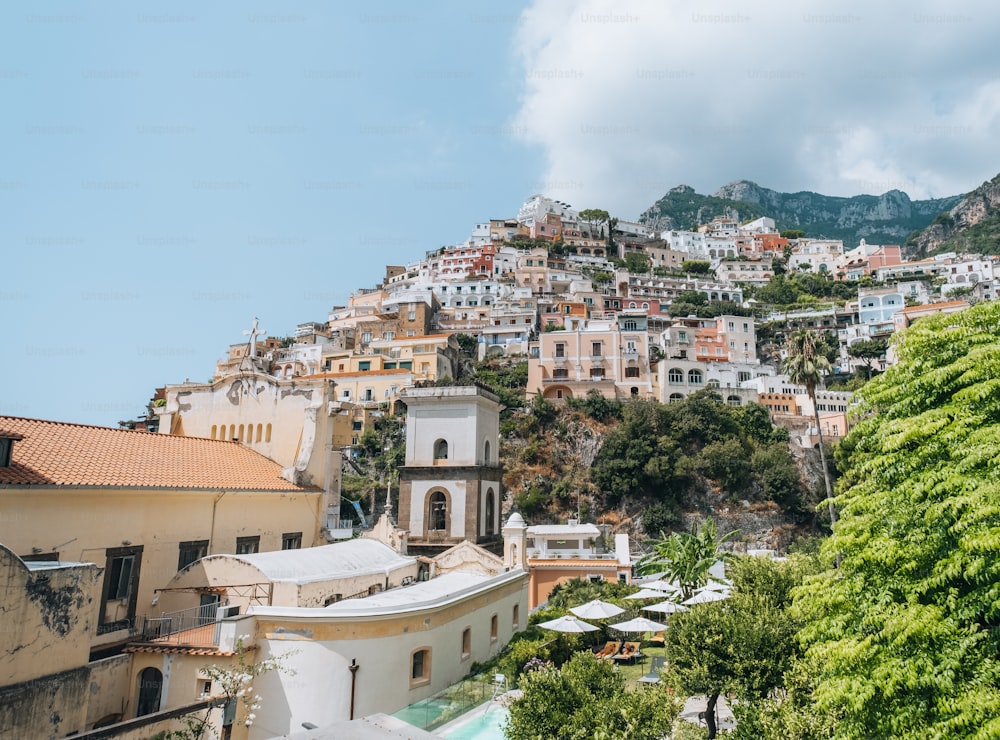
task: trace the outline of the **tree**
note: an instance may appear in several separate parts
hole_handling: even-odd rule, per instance
[[[588,651],[575,654],[561,669],[545,661],[529,665],[527,671],[521,675],[518,686],[524,695],[510,706],[510,715],[504,730],[508,740],[584,740],[601,739],[657,740],[667,734],[680,709],[680,703],[660,691],[627,690],[625,678],[609,661],[601,661]]]
[[[795,607],[808,622],[801,635],[816,684],[813,697],[819,710],[838,714],[835,737],[988,738],[1000,735],[1000,543],[1000,304],[992,301],[955,314],[923,317],[901,334],[895,347],[899,362],[859,390],[858,423],[840,445],[844,471],[838,501],[842,517],[821,553],[843,555],[840,569],[827,571],[796,593]]]
[[[783,364],[782,370],[788,376],[791,383],[804,385],[813,404],[814,416],[818,438],[821,463],[828,505],[831,527],[836,523],[836,512],[829,470],[827,466],[818,406],[816,402],[816,389],[825,374],[831,367],[829,360],[817,352],[813,333],[806,331],[799,331],[788,338],[787,346],[788,355]]]
[[[705,717],[709,739],[716,737],[715,709],[721,693],[734,693],[739,699],[750,702],[758,701],[783,684],[784,675],[796,653],[797,622],[789,617],[782,605],[769,597],[745,593],[738,589],[728,600],[695,605],[689,611],[672,615],[670,628],[664,632],[668,668],[664,677],[674,689],[685,695],[705,694],[707,698]]]
[[[585,209],[578,212],[579,219],[588,223],[590,227],[590,238],[597,238],[598,228],[603,224],[610,223],[611,217],[608,211],[601,209]]]
[[[729,560],[731,555],[722,551],[721,546],[738,535],[738,531],[732,531],[718,538],[714,519],[706,519],[700,528],[694,523],[690,532],[680,531],[650,543],[653,551],[641,559],[637,565],[637,570],[640,574],[663,573],[666,578],[677,583],[681,588],[685,599],[691,597],[695,589],[707,584],[711,567],[720,560]]]
[[[711,262],[699,260],[682,260],[680,267],[681,272],[703,275],[709,275],[712,271],[711,266]]]
[[[643,274],[649,272],[650,268],[650,259],[646,254],[638,252],[628,252],[624,258],[624,265],[629,272],[635,274]]]
[[[872,361],[879,359],[884,358],[889,343],[884,339],[861,339],[849,345],[847,351],[850,356],[862,360],[867,370],[867,376],[870,380],[872,376]]]

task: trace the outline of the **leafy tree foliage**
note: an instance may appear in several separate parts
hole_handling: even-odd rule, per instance
[[[783,364],[782,371],[789,376],[790,382],[805,386],[808,394],[813,403],[815,424],[817,432],[821,462],[828,503],[828,508],[831,524],[836,523],[836,510],[833,497],[830,471],[827,466],[818,406],[816,402],[816,389],[823,377],[831,368],[830,360],[817,351],[814,334],[807,331],[800,331],[789,338],[787,346],[788,354]]]
[[[623,262],[625,267],[630,273],[639,274],[649,273],[650,269],[650,260],[648,256],[643,253],[637,252],[630,252],[625,255]]]
[[[847,349],[848,354],[852,357],[862,360],[867,370],[869,380],[872,375],[872,362],[884,357],[888,347],[888,342],[884,339],[863,339],[850,344]]]
[[[600,661],[587,651],[577,654],[560,669],[544,663],[521,675],[518,686],[523,692],[522,698],[512,704],[505,733],[508,740],[618,740],[657,740],[667,734],[680,709],[679,703],[661,692],[640,690],[627,691],[625,677],[606,661]]]
[[[838,502],[842,516],[821,552],[828,558],[842,554],[841,568],[823,574],[797,592],[795,607],[809,622],[802,632],[815,682],[816,711],[837,716],[834,737],[988,738],[1000,736],[1000,418],[1000,303],[985,303],[956,314],[922,318],[903,333],[896,347],[899,363],[863,387],[857,425],[840,445],[845,471]]]
[[[706,719],[710,739],[716,736],[714,713],[718,698],[723,693],[734,693],[739,700],[758,702],[784,683],[784,676],[795,656],[797,623],[789,617],[785,607],[787,603],[787,585],[777,573],[767,579],[758,571],[755,579],[769,587],[758,594],[736,581],[735,593],[727,600],[695,605],[689,611],[672,615],[670,629],[665,632],[665,649],[668,661],[667,680],[676,690],[686,695],[703,694],[707,696]],[[779,569],[783,564],[769,564],[763,567]]]
[[[699,260],[682,260],[680,267],[681,271],[685,273],[707,275],[711,273],[711,262]]]
[[[651,543],[653,551],[641,559],[637,567],[640,574],[664,573],[667,579],[676,583],[681,587],[684,598],[689,598],[696,589],[707,584],[711,567],[720,560],[729,560],[731,555],[721,549],[722,545],[736,536],[738,532],[732,531],[719,538],[714,519],[707,519],[701,526],[693,525],[690,532],[680,531]]]

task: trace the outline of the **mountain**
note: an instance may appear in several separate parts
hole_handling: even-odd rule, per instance
[[[905,246],[906,252],[913,257],[923,257],[933,253],[949,251],[988,254],[1000,254],[1000,174],[968,194],[950,209],[939,214],[928,227],[911,235]]]
[[[639,221],[660,230],[668,229],[691,230],[717,216],[729,216],[743,222],[765,215],[775,219],[778,230],[797,229],[804,231],[807,237],[841,239],[848,248],[856,246],[862,238],[873,244],[900,244],[911,234],[930,225],[936,216],[956,205],[963,196],[913,201],[903,191],[893,190],[878,196],[860,195],[849,197],[827,196],[811,192],[784,193],[768,189],[749,181],[741,180],[726,185],[710,196],[697,194],[691,187],[684,185],[673,188],[640,216]]]

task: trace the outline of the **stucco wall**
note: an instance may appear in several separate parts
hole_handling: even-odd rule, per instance
[[[90,685],[88,666],[82,665],[73,669],[34,679],[0,689],[0,737],[9,738],[56,739],[84,729]],[[36,657],[35,661],[44,667],[44,661]]]
[[[92,564],[74,564],[31,571],[10,549],[0,546],[0,678],[0,686],[6,686],[85,666],[89,659],[91,635],[96,625],[97,608],[100,596],[101,569]]]
[[[154,589],[164,587],[178,572],[179,542],[209,540],[209,554],[234,552],[237,537],[260,535],[260,551],[280,550],[283,532],[302,532],[302,547],[316,545],[322,500],[320,491],[276,493],[146,490],[34,490],[0,489],[0,508],[17,512],[17,526],[3,527],[0,537],[13,552],[30,553],[35,546],[48,553],[55,546],[62,560],[91,561],[104,568],[107,547],[143,546],[136,610],[136,615],[159,614],[160,610],[152,604]],[[100,603],[102,580],[94,597]]]
[[[128,678],[131,659],[130,654],[123,654],[90,663],[90,682],[86,721],[88,727],[92,727],[95,723],[115,715],[123,715],[128,700],[129,692]]]
[[[354,619],[313,616],[305,618],[258,616],[256,622],[257,647],[260,657],[279,656],[292,672],[272,672],[255,680],[255,688],[264,698],[249,737],[263,738],[295,730],[305,721],[319,726],[349,718],[352,674],[349,668],[353,659],[357,661],[354,716],[359,717],[378,712],[392,713],[449,686],[468,674],[474,662],[482,662],[496,655],[514,634],[513,613],[517,604],[522,627],[527,621],[527,579],[525,574],[446,607]],[[431,650],[430,681],[411,688],[410,665],[412,652],[425,647]],[[465,628],[471,629],[471,651],[463,657],[462,638]],[[498,635],[491,640],[491,619],[497,615]]]

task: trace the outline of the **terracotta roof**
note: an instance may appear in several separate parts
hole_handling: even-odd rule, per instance
[[[0,416],[0,428],[23,436],[23,440],[14,442],[10,467],[0,468],[0,485],[55,486],[85,486],[139,488],[167,488],[270,491],[309,491],[318,489],[295,485],[281,477],[281,466],[245,446],[232,442],[33,419]]]

